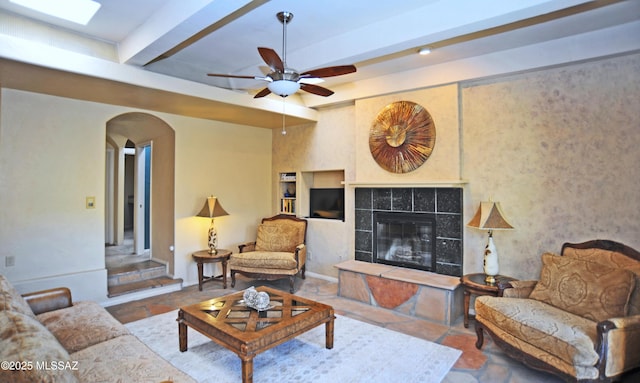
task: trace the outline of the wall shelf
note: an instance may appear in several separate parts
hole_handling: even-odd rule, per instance
[[[354,188],[356,187],[379,188],[399,188],[434,187],[459,187],[463,186],[469,182],[466,180],[433,180],[435,181],[417,182],[404,183],[392,182],[376,182],[360,181],[348,182],[345,186]]]
[[[284,172],[279,174],[279,213],[283,214],[296,215],[297,211],[297,202],[296,198],[297,192],[297,177],[295,172]]]

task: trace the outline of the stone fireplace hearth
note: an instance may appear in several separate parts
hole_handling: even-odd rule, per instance
[[[359,261],[399,266],[419,270],[429,271],[439,274],[458,277],[462,276],[463,253],[462,234],[462,188],[450,187],[435,188],[426,187],[422,188],[355,188],[355,259]]]

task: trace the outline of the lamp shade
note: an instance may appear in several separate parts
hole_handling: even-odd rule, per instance
[[[199,217],[211,218],[223,216],[229,215],[228,214],[221,205],[219,201],[216,197],[211,196],[207,198],[201,211],[196,215]]]
[[[273,93],[278,95],[282,97],[286,97],[294,93],[300,88],[300,84],[298,82],[289,80],[276,80],[269,83],[267,87]]]
[[[474,228],[492,230],[509,230],[514,228],[505,218],[499,202],[487,201],[481,203],[475,215],[467,225]]]

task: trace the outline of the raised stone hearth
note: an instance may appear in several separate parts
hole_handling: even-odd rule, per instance
[[[458,278],[425,271],[415,270],[394,266],[351,260],[335,265],[339,270],[339,278],[338,295],[372,305],[381,307],[419,318],[431,320],[449,326],[463,314],[463,290]]]

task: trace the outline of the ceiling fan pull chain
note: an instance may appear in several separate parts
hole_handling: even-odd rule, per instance
[[[286,130],[285,119],[285,106],[286,98],[283,97],[282,99],[283,103],[282,120],[282,129],[281,133],[283,136],[287,134]]]

